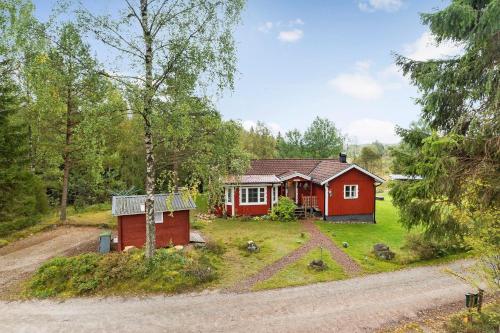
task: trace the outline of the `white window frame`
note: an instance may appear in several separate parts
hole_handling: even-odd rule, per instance
[[[256,186],[254,187],[240,187],[239,198],[239,204],[242,205],[267,205],[267,186]],[[248,193],[249,189],[257,189],[258,191],[257,202],[248,202]],[[264,200],[260,201],[261,196],[260,196],[262,188],[264,191]],[[245,196],[246,202],[243,202],[243,192],[245,192]]]
[[[154,215],[154,220],[156,224],[160,224],[163,223],[163,212],[155,212]],[[161,216],[161,219],[157,218],[160,216]]]
[[[234,188],[230,187],[226,187],[225,196],[225,201],[226,205],[232,205],[233,199],[233,194]]]
[[[344,199],[350,200],[353,199],[357,199],[359,194],[359,186],[356,184],[347,184],[349,185],[344,185]],[[349,191],[349,196],[346,195],[346,191],[348,187],[350,188]],[[354,189],[354,195],[352,195],[353,191]]]
[[[274,204],[278,202],[279,195],[278,186],[273,186],[272,189],[272,196],[271,200],[272,204]]]

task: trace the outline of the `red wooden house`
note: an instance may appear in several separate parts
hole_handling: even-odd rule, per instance
[[[325,220],[340,221],[354,221],[375,222],[375,209],[376,187],[385,181],[383,179],[356,165],[347,163],[345,154],[340,154],[339,159],[275,159],[253,160],[247,173],[241,176],[229,177],[225,182],[225,201],[224,208],[228,216],[254,216],[267,214],[277,201],[279,196],[286,196],[290,198],[300,207],[306,207],[321,215]]]
[[[190,243],[190,210],[196,208],[194,201],[189,197],[180,193],[172,194],[159,194],[155,195],[154,205],[156,238],[156,247],[166,247],[171,244],[178,245],[184,245]],[[133,195],[131,196],[113,196],[112,201],[112,214],[118,218],[118,250],[121,251],[127,246],[143,247],[145,243],[146,227],[145,202],[146,195]]]

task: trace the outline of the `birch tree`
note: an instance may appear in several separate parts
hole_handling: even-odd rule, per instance
[[[196,78],[200,94],[210,94],[212,86],[217,93],[228,87],[232,88],[235,69],[235,49],[232,32],[243,8],[244,0],[125,0],[123,9],[116,15],[98,15],[83,7],[78,10],[80,21],[101,41],[116,54],[122,57],[118,67],[107,69],[106,75],[115,79],[122,84],[125,89],[139,85],[139,102],[134,110],[143,119],[146,172],[145,183],[146,236],[145,253],[148,258],[153,257],[155,246],[154,198],[156,180],[153,135],[153,116],[160,91],[165,89],[168,81],[178,72],[187,73]]]

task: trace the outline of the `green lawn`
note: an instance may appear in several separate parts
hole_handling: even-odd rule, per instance
[[[307,241],[308,236],[305,232],[302,236],[303,228],[298,222],[245,221],[235,219],[217,219],[211,222],[193,222],[194,229],[199,229],[207,237],[211,240],[223,243],[226,249],[226,251],[218,264],[220,279],[213,286],[220,288],[229,287],[242,280],[256,273],[265,266],[274,262],[294,250]],[[243,248],[249,240],[253,240],[260,248],[260,252],[256,253],[250,254]]]
[[[254,286],[253,290],[261,290],[293,286],[304,285],[313,283],[344,279],[347,277],[343,270],[332,258],[328,250],[323,249],[322,260],[327,264],[327,269],[323,271],[316,271],[308,267],[310,262],[315,259],[320,259],[321,255],[321,251],[320,248],[315,248],[307,253],[303,258],[285,267],[268,280],[259,283]]]
[[[377,201],[376,206],[376,224],[337,224],[321,221],[315,222],[322,232],[331,237],[334,242],[341,247],[343,242],[347,242],[350,246],[346,249],[342,248],[346,253],[360,264],[367,273],[391,271],[412,266],[430,264],[435,264],[465,257],[467,254],[458,254],[432,260],[411,262],[412,256],[401,248],[404,244],[405,238],[408,233],[398,222],[398,214],[397,209],[393,206],[389,195],[385,195],[385,201]],[[389,246],[391,250],[396,253],[396,258],[391,261],[378,260],[371,252],[375,243],[383,243]]]

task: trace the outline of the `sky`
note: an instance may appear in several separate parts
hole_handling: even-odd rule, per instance
[[[441,0],[248,0],[240,26],[234,31],[237,45],[238,71],[234,91],[226,91],[216,103],[224,118],[240,120],[247,129],[258,121],[264,122],[275,134],[296,128],[304,131],[316,116],[328,118],[354,143],[364,144],[377,140],[384,143],[397,143],[399,139],[393,130],[396,125],[406,127],[413,121],[418,119],[419,108],[413,100],[418,96],[418,92],[394,65],[394,52],[418,60],[450,57],[460,53],[460,47],[449,43],[436,45],[427,27],[421,24],[419,13],[432,12],[448,5],[449,1]],[[35,0],[36,12],[41,19],[45,18],[54,4],[54,0]],[[100,1],[83,0],[89,7]]]

